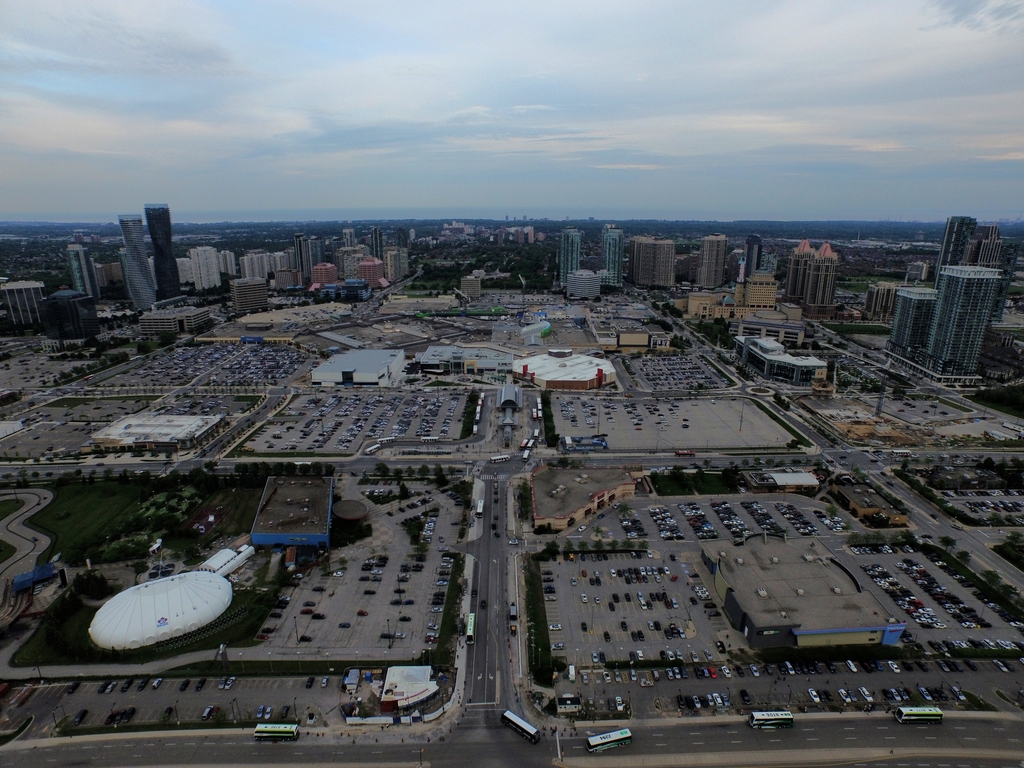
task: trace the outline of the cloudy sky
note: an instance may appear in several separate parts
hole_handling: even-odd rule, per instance
[[[0,0],[0,219],[111,219],[121,212],[140,212],[145,202],[168,202],[177,219],[414,216],[580,216],[691,219],[942,219],[951,214],[1014,219],[1024,211],[1024,0],[676,0],[415,1],[269,0]]]

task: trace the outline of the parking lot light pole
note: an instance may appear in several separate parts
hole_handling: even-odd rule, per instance
[[[176,724],[180,726],[180,716],[178,712],[178,700],[176,700],[174,706],[175,715],[176,719]]]

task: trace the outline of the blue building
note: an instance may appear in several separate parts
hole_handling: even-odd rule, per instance
[[[333,504],[334,477],[296,476],[269,476],[259,504],[251,535],[252,545],[266,547],[305,546],[323,550],[329,548],[330,528]]]
[[[357,278],[351,278],[345,280],[341,287],[341,295],[344,300],[350,302],[360,302],[369,300],[372,292],[369,283],[365,280]]]

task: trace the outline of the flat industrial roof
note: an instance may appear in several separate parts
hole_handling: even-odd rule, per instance
[[[451,345],[431,345],[422,353],[421,364],[439,363],[449,361],[455,357],[482,360],[512,361],[513,356],[511,352],[484,346],[465,346],[458,344]]]
[[[399,356],[404,356],[404,350],[363,349],[344,352],[334,355],[321,365],[313,370],[313,376],[330,373],[339,374],[349,371],[358,371],[376,374],[383,368],[387,367]]]
[[[94,433],[91,439],[95,442],[116,441],[124,444],[149,441],[166,443],[191,440],[204,433],[222,420],[224,415],[208,416],[178,415],[150,415],[138,414],[123,418]]]
[[[535,516],[546,518],[568,517],[581,507],[589,503],[594,494],[614,488],[623,483],[633,482],[629,474],[622,469],[590,469],[585,472],[578,470],[565,470],[549,468],[534,474],[533,481],[536,511]]]
[[[252,534],[271,534],[280,532],[288,534],[305,533],[327,534],[334,483],[332,477],[286,476],[270,476],[266,482],[252,530]]]
[[[771,538],[766,543],[754,536],[742,547],[727,546],[720,542],[709,542],[704,545],[705,551],[715,560],[722,550],[727,554],[719,560],[722,575],[735,592],[739,603],[757,627],[783,624],[799,624],[802,630],[872,627],[885,625],[894,614],[869,591],[858,592],[851,577],[831,559],[835,555],[819,542],[801,539],[784,542]],[[763,589],[766,594],[762,597],[758,589]]]
[[[614,379],[615,373],[614,366],[606,360],[585,355],[573,355],[565,357],[556,357],[545,354],[540,354],[518,360],[514,363],[515,370],[520,373],[526,365],[527,372],[536,374],[537,378],[544,380],[579,381],[588,381],[595,378],[598,369],[604,369],[605,380]]]

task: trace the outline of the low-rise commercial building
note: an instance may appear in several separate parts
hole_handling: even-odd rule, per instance
[[[907,517],[898,511],[883,497],[868,484],[855,482],[852,477],[844,476],[834,482],[829,492],[838,504],[856,518],[869,521],[876,527],[904,527],[907,523]]]
[[[777,341],[757,337],[737,336],[735,340],[735,351],[741,362],[766,378],[802,386],[810,386],[817,381],[825,379],[827,372],[827,363],[815,357],[799,357],[788,354],[785,347]]]
[[[124,417],[93,434],[90,442],[93,446],[106,449],[129,448],[136,450],[175,451],[196,445],[218,428],[224,420],[224,414],[205,416],[164,414],[156,415],[142,413]]]
[[[562,470],[544,466],[534,471],[531,480],[532,505],[534,512],[534,527],[550,526],[553,531],[560,531],[586,523],[603,509],[619,501],[631,498],[635,495],[636,478],[620,469],[590,470],[586,473],[575,470]]]
[[[311,381],[314,386],[323,387],[354,386],[367,386],[387,388],[397,386],[406,362],[404,350],[380,350],[366,349],[346,352],[335,355],[311,371]]]
[[[305,546],[326,549],[329,543],[334,487],[334,477],[284,476],[271,476],[267,480],[257,511],[251,534],[251,541],[254,546],[272,547]]]
[[[748,471],[741,473],[749,490],[754,493],[800,493],[817,491],[820,485],[818,478],[812,473],[804,470],[786,469],[769,471]]]
[[[616,378],[615,368],[609,361],[589,356],[573,354],[571,350],[551,350],[547,353],[536,355],[519,360],[514,363],[514,375],[517,379],[534,384],[544,389],[579,390],[595,389],[614,382]]]
[[[464,374],[507,374],[512,372],[514,356],[511,352],[482,346],[454,345],[432,345],[425,350],[420,359],[420,373],[445,375]]]
[[[184,334],[191,334],[200,332],[212,326],[210,307],[181,307],[167,310],[157,310],[143,314],[140,320],[140,332],[143,337],[149,339],[156,339],[163,333]]]

